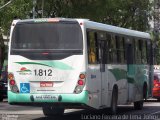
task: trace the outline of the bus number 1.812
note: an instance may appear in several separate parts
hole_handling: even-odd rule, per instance
[[[52,70],[50,69],[46,70],[40,69],[38,70],[36,69],[34,70],[35,76],[52,76]]]

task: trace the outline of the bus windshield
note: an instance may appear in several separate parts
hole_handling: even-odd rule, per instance
[[[20,49],[24,49],[28,50],[33,49],[39,50],[37,49],[44,50],[56,50],[54,49],[63,50],[82,50],[82,32],[78,22],[69,22],[65,21],[67,22],[42,22],[38,23],[34,22],[23,22],[17,23],[13,31],[12,40],[11,45],[12,49],[16,49],[16,50]]]

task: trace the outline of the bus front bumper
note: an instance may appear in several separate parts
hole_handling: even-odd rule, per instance
[[[39,103],[76,103],[87,104],[88,102],[88,91],[83,91],[79,94],[30,94],[14,93],[10,91],[8,91],[8,102],[11,104],[18,103],[16,104],[21,103],[32,103],[30,104]]]

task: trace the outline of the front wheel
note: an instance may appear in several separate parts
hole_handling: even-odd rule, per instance
[[[143,107],[143,101],[136,101],[138,102],[134,102],[134,108],[137,110],[141,110]]]
[[[42,107],[43,113],[44,115],[48,117],[52,116],[56,116],[63,115],[64,111],[64,108],[63,107],[55,106],[44,106],[46,107]]]

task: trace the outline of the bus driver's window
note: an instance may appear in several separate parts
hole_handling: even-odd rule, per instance
[[[97,52],[96,47],[96,39],[95,32],[91,31],[89,31],[87,35],[88,35],[88,58],[89,64],[96,64],[97,62],[97,57],[96,50]]]

